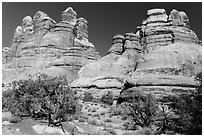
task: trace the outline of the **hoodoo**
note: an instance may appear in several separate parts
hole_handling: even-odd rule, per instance
[[[185,12],[173,9],[168,16],[164,9],[151,9],[147,11],[147,19],[143,21],[142,25],[137,27],[137,31],[134,33],[126,33],[123,35],[117,35],[113,37],[113,44],[106,55],[98,60],[87,64],[79,70],[79,78],[71,83],[73,89],[83,92],[90,92],[96,97],[100,98],[106,93],[111,91],[115,98],[122,94],[127,94],[131,92],[141,92],[141,94],[146,94],[153,93],[156,97],[165,96],[171,94],[175,94],[195,92],[198,84],[194,77],[201,72],[202,64],[201,66],[202,58],[202,49],[197,36],[189,27],[189,20]]]
[[[83,66],[87,63],[96,60],[101,57],[94,46],[88,39],[88,21],[83,18],[77,18],[77,14],[70,6],[64,11],[62,13],[62,20],[58,23],[51,18],[45,13],[39,10],[33,17],[27,16],[23,18],[22,25],[17,27],[14,34],[12,45],[3,49],[3,66],[2,79],[3,83],[9,83],[15,80],[25,79],[29,76],[33,76],[39,73],[46,74],[50,76],[67,76],[69,82],[77,78],[77,73],[80,69]]]

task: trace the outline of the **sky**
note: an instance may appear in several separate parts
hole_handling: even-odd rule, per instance
[[[24,16],[29,16],[33,17],[36,12],[40,10],[44,12],[53,19],[57,22],[61,22],[61,13],[68,7],[72,7],[77,13],[79,17],[84,17],[88,21],[89,37],[89,41],[95,45],[95,47],[99,52],[101,56],[105,55],[112,44],[112,39],[115,34],[123,34],[127,32],[135,32],[137,26],[141,25],[142,21],[146,19],[146,14],[148,9],[157,8],[161,8],[165,9],[168,15],[173,8],[179,11],[185,11],[190,20],[190,26],[192,30],[196,33],[200,40],[202,40],[202,2],[195,2],[191,3],[183,2],[180,3],[176,2],[169,3],[165,2],[156,2],[152,3],[148,2],[105,2],[107,3],[99,2],[94,3],[90,2],[75,2],[77,3],[69,2],[60,2],[56,3],[52,2],[38,2],[34,3],[28,2],[16,2],[18,3],[10,2],[2,2],[2,47],[10,46],[13,37],[14,31],[16,27],[22,24],[22,20]]]

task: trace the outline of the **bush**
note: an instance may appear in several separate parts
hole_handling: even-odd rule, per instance
[[[79,116],[78,115],[74,115],[72,116],[74,120],[78,120],[79,118]]]
[[[168,102],[171,102],[168,105],[170,111],[162,111],[162,114],[163,118],[160,124],[159,133],[159,134],[163,133],[167,134],[168,132],[172,132],[176,134],[178,133],[181,134],[186,134],[201,135],[202,133],[202,95],[199,93],[195,93],[197,94],[190,94],[180,95],[179,97],[173,96],[174,97],[170,96],[167,99]],[[173,114],[168,112],[173,112],[174,115],[171,115]]]
[[[118,108],[114,107],[110,109],[110,112],[112,116],[117,116],[122,114],[122,109],[118,107],[116,107]]]
[[[17,123],[21,121],[20,117],[13,117],[8,121],[11,123]]]
[[[131,112],[128,114],[131,118],[136,128],[137,125],[143,127],[148,127],[155,122],[154,121],[156,114],[158,107],[156,104],[156,100],[154,98],[151,94],[149,94],[146,96],[142,96],[138,94],[133,99],[131,103],[128,103],[129,112]]]
[[[83,119],[81,118],[77,121],[80,122],[87,122]]]
[[[99,114],[101,115],[105,115],[105,112],[104,111]]]
[[[112,120],[110,119],[105,119],[104,122],[112,122]]]
[[[67,85],[68,82],[65,77],[50,77],[46,75],[43,74],[36,77],[28,78],[30,79],[26,80],[15,81],[12,83],[12,87],[11,91],[3,93],[2,98],[2,107],[5,108],[11,112],[14,116],[18,116],[22,117],[27,116],[32,117],[38,119],[46,119],[50,120],[65,119],[66,115],[68,114],[72,115],[76,113],[81,110],[81,106],[79,104],[78,106],[78,101],[76,97],[75,96],[76,93],[71,90],[70,89]]]
[[[135,124],[132,122],[125,122],[123,125],[124,129],[127,130],[136,130]]]
[[[125,121],[126,119],[127,121],[127,116],[123,116],[121,120]]]
[[[154,133],[150,128],[146,127],[143,128],[137,132],[135,132],[139,135],[154,135]]]
[[[96,112],[96,109],[92,109],[94,110],[91,110],[91,112]]]
[[[92,125],[97,125],[97,121],[94,119],[90,120],[87,122]]]
[[[117,135],[117,133],[114,129],[110,128],[106,128],[106,131],[113,135]]]
[[[81,118],[88,120],[88,117],[84,115],[81,115]]]
[[[86,102],[88,102],[93,101],[93,97],[91,93],[87,92],[85,92],[84,95],[83,101]]]
[[[166,110],[163,105],[162,110],[160,114],[163,117],[160,123],[158,123],[160,128],[158,130],[158,134],[164,133],[167,134],[182,134],[201,135],[202,133],[202,73],[199,73],[195,78],[200,84],[197,88],[197,92],[195,93],[189,93],[178,96],[169,96],[160,100],[163,104],[167,104],[166,106]]]
[[[100,115],[98,114],[93,114],[92,118],[93,117],[100,117]]]
[[[112,105],[114,100],[113,101],[113,96],[110,92],[107,94],[103,95],[101,100],[102,100],[103,103],[110,105]]]

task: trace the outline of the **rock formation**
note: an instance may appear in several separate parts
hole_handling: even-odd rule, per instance
[[[195,92],[199,83],[195,79],[196,75],[202,72],[202,57],[201,46],[198,38],[194,32],[190,29],[189,20],[185,12],[182,11],[172,10],[169,17],[164,9],[152,9],[147,11],[147,19],[143,21],[142,25],[137,27],[137,31],[134,33],[126,33],[123,35],[115,35],[113,38],[113,43],[106,56],[103,57],[96,61],[87,64],[78,72],[79,78],[71,83],[72,88],[78,91],[78,93],[91,92],[95,97],[100,98],[110,90],[116,99],[120,95],[132,92],[141,92],[141,94],[147,94],[151,93],[157,97],[169,95],[177,95],[183,93]]]
[[[70,82],[77,78],[77,73],[80,69],[83,66],[87,63],[96,60],[100,57],[93,44],[88,41],[88,23],[86,19],[82,18],[77,18],[77,13],[70,7],[62,12],[62,22],[57,23],[45,13],[39,10],[32,19],[29,15],[23,18],[22,25],[17,27],[15,31],[12,44],[9,49],[6,48],[4,51],[3,59],[12,58],[12,61],[4,61],[2,73],[2,83],[8,83],[14,80],[24,79],[39,73],[43,73],[52,76],[66,76]]]
[[[173,9],[168,16],[164,9],[151,9],[147,11],[147,19],[144,20],[141,25],[136,27],[136,32],[125,33],[124,35],[118,34],[114,36],[111,48],[108,50],[107,55],[101,58],[100,57],[93,44],[88,41],[88,21],[81,17],[77,19],[77,13],[70,7],[62,12],[62,22],[56,22],[45,13],[39,10],[33,17],[27,16],[22,20],[22,25],[17,27],[14,34],[12,46],[3,49],[3,71],[3,83],[8,83],[14,80],[24,79],[39,73],[43,73],[52,76],[62,76],[66,75],[71,85],[72,89],[77,90],[79,94],[85,92],[91,92],[94,97],[101,98],[103,94],[110,92],[114,95],[115,99],[120,95],[127,94],[131,92],[141,92],[141,94],[147,94],[151,93],[158,97],[171,94],[175,95],[183,93],[195,92],[199,83],[195,80],[195,76],[202,72],[202,60],[201,43],[195,33],[190,29],[189,20],[185,12]]]

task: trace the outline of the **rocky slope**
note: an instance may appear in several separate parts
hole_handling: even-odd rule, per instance
[[[3,48],[3,62],[2,79],[3,83],[8,83],[12,81],[26,78],[30,75],[32,76],[39,73],[43,73],[52,76],[62,76],[66,75],[70,82],[77,78],[77,73],[80,69],[83,66],[87,63],[96,60],[100,57],[93,44],[88,41],[88,23],[86,19],[82,18],[77,18],[77,13],[70,7],[61,13],[62,18],[61,22],[57,23],[52,19],[45,13],[39,10],[33,17],[27,16],[23,18],[22,25],[17,27],[15,31],[12,46]]]
[[[185,12],[175,10],[172,10],[169,16],[164,9],[151,9],[147,11],[147,19],[143,21],[142,25],[137,27],[137,31],[134,33],[127,33],[123,35],[117,35],[113,37],[113,44],[105,56],[96,61],[87,64],[78,72],[79,78],[71,83],[72,88],[76,90],[80,93],[87,92],[91,92],[95,97],[100,98],[110,90],[116,98],[121,94],[127,94],[131,92],[140,92],[145,94],[152,93],[158,97],[173,94],[195,92],[198,83],[194,77],[202,71],[202,50],[200,42],[195,33],[190,29],[189,20]]]

